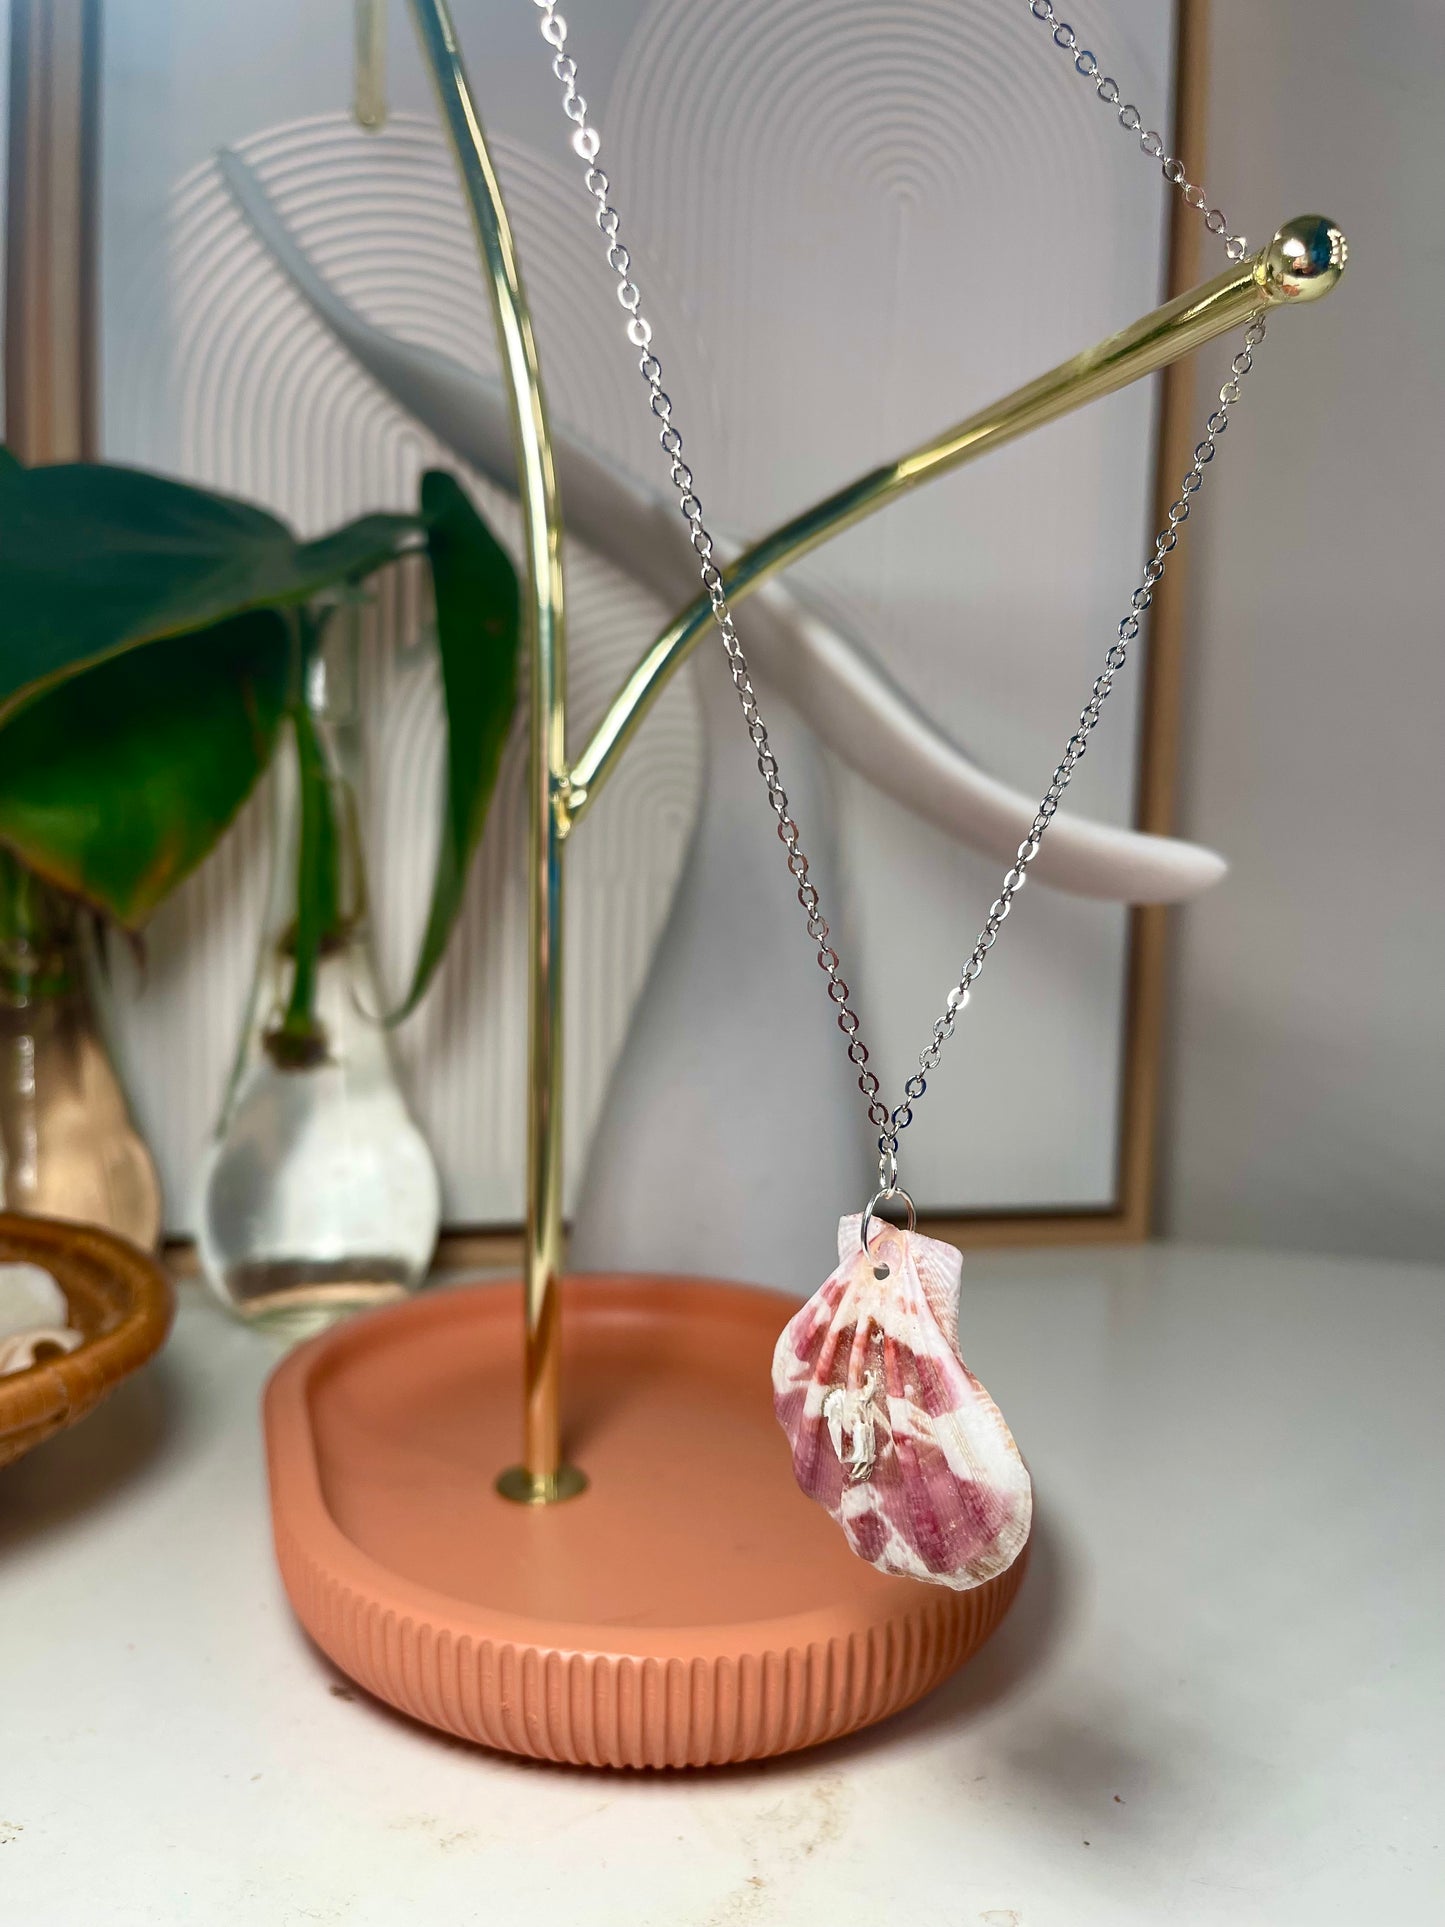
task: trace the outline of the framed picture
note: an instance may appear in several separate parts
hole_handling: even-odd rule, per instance
[[[1196,234],[1070,71],[986,0],[901,15],[878,0],[598,2],[584,24],[597,111],[710,512],[742,541],[1136,317],[1202,272]],[[460,468],[505,539],[517,528],[506,479],[407,403],[376,342],[492,377],[496,350],[467,220],[403,7],[378,0],[259,0],[242,11],[183,0],[9,0],[6,432],[32,461],[85,453],[151,466],[264,502],[304,531],[408,499],[429,461]],[[868,1168],[841,1059],[720,664],[703,651],[656,709],[576,854],[568,910],[567,1204],[602,1251],[644,1212],[678,1217],[651,1257],[690,1257],[675,1158],[705,1169],[723,1212],[816,1184],[836,1200],[840,1164]],[[1042,791],[1151,542],[1165,481],[1188,463],[1187,371],[1135,386],[912,496],[806,559],[789,588],[864,648],[959,750],[1020,790]],[[908,1171],[921,1212],[961,1242],[1144,1237],[1152,1192],[1167,912],[1035,886],[930,1090]],[[517,233],[554,424],[634,485],[664,484],[532,19],[497,0],[454,0]],[[787,765],[885,1082],[902,1084],[997,889],[999,865],[882,791],[778,700]],[[521,735],[512,743],[457,938],[430,999],[397,1040],[406,1088],[442,1168],[448,1223],[500,1256],[521,1214],[526,988]],[[268,839],[258,797],[213,860],[155,918],[143,963],[117,958],[117,1026],[130,1089],[163,1173],[173,1235],[190,1233],[195,1160],[219,1106],[250,977]],[[439,703],[423,608],[403,593],[372,610],[365,669],[370,761],[368,856],[383,970],[396,982],[422,916],[436,827]],[[1178,563],[1159,595],[1139,673],[1122,680],[1070,809],[1160,835],[1170,828],[1181,642]],[[573,541],[567,554],[573,715],[584,730],[674,609],[600,547]],[[1204,10],[1114,0],[1099,26],[1137,98],[1171,106],[1174,151],[1199,153]],[[839,55],[821,68],[804,55],[825,28]],[[792,1088],[806,1088],[821,1127],[790,1110]]]

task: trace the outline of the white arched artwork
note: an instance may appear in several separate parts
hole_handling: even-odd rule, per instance
[[[411,505],[422,469],[456,457],[387,397],[317,325],[250,233],[212,161],[184,177],[173,198],[162,260],[139,264],[170,286],[172,330],[138,346],[112,418],[131,458],[266,503],[311,533],[373,507]],[[517,1218],[522,1188],[527,963],[525,705],[514,726],[460,926],[436,987],[397,1041],[408,1091],[438,1157],[451,1216],[487,1222]],[[246,160],[338,286],[384,325],[411,332],[458,359],[471,353],[489,325],[447,149],[429,126],[398,127],[381,143],[335,116],[270,131],[245,143]],[[691,675],[682,677],[657,707],[569,871],[567,949],[584,964],[568,976],[568,1169],[578,1172],[691,836],[703,780],[703,745]],[[130,973],[122,1016],[130,1080],[174,1199],[183,1199],[196,1149],[215,1116],[253,960],[246,934],[256,923],[266,858],[265,799],[256,799],[214,861],[169,902],[151,929],[147,967]],[[442,743],[437,659],[425,636],[413,580],[383,586],[364,651],[362,706],[368,734],[365,839],[383,975],[400,985],[424,918],[438,828]],[[639,648],[670,611],[612,566],[578,547],[568,555],[572,711],[578,731],[594,725]],[[507,492],[463,471],[492,527],[517,552],[519,516]],[[557,224],[561,190],[551,182],[515,197],[536,223]]]
[[[1158,298],[1162,214],[1152,180],[1073,75],[998,4],[777,8],[734,0],[703,12],[664,1],[598,7],[587,23],[594,96],[699,478],[721,524],[747,535],[1122,322]],[[346,319],[487,384],[495,369],[489,318],[455,181],[401,23],[392,40],[394,120],[376,137],[346,119],[345,6],[256,7],[247,34],[289,45],[288,70],[234,83],[235,21],[166,34],[168,9],[110,0],[107,22],[107,181],[117,143],[143,161],[103,205],[106,451],[266,499],[307,530],[409,496],[421,465],[460,460],[501,532],[516,520],[484,450],[399,396]],[[748,606],[789,782],[887,1080],[900,1083],[996,885],[998,838],[1055,761],[1146,541],[1152,409],[1138,390],[920,495],[832,545],[796,573],[808,600]],[[571,851],[567,1191],[585,1259],[789,1276],[866,1173],[866,1135],[725,680],[709,657],[666,696]],[[1112,1198],[1126,936],[1118,907],[1036,889],[985,985],[990,1018],[961,1033],[908,1151],[919,1202],[937,1209],[1100,1205]],[[508,9],[457,6],[488,114],[538,325],[551,413],[564,434],[564,505],[586,503],[589,449],[643,501],[662,479],[544,70]],[[514,1221],[520,1209],[525,977],[520,766],[514,741],[457,941],[435,993],[400,1041],[410,1091],[442,1165],[452,1221]],[[249,969],[262,826],[254,808],[210,867],[163,911],[123,1022],[132,1079],[183,1226],[190,1164],[216,1106]],[[390,598],[368,659],[374,721],[371,861],[393,982],[424,902],[439,750],[435,680],[403,596]],[[600,493],[569,553],[574,747],[668,607],[668,585],[606,534]],[[1220,873],[1209,854],[1098,829],[1076,814],[1054,881],[1101,896],[1188,896]],[[1078,795],[1094,815],[1127,821],[1133,767],[1131,697],[1122,688]],[[1164,97],[1168,25],[1133,3],[1098,28],[1139,97]],[[612,1075],[687,849],[707,765],[703,826],[620,1069]],[[328,316],[264,232],[268,208],[336,310]],[[975,791],[954,731],[1010,780]],[[773,697],[789,692],[833,749],[821,751]],[[1078,476],[1067,520],[1038,515]],[[1046,276],[1022,235],[1049,233]],[[832,55],[821,73],[805,57],[823,36]],[[850,646],[864,636],[894,680]]]

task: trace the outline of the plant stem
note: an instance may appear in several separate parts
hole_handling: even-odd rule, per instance
[[[304,609],[297,617],[298,658],[296,684],[289,707],[296,751],[299,815],[296,879],[296,915],[285,947],[292,961],[292,981],[286,1010],[267,1041],[276,1062],[288,1068],[303,1068],[323,1060],[327,1054],[327,1036],[315,1009],[321,956],[344,937],[346,920],[341,899],[341,863],[332,770],[306,693],[325,620]]]
[[[75,917],[74,903],[34,873],[10,849],[0,846],[0,997],[11,1003],[26,1003],[36,996],[58,995],[72,988],[73,978],[66,939],[73,933]]]

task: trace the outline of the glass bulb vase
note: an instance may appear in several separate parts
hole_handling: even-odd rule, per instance
[[[211,1287],[234,1314],[300,1338],[353,1311],[402,1297],[421,1283],[436,1243],[440,1204],[436,1166],[398,1086],[369,942],[358,808],[359,733],[354,623],[343,621],[338,638],[310,660],[274,773],[275,836],[272,881],[258,966],[232,1082],[202,1172],[198,1246]]]

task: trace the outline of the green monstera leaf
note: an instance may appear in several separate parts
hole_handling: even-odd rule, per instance
[[[252,505],[134,468],[85,462],[27,469],[13,460],[0,467],[0,602],[5,638],[0,653],[0,722],[47,687],[139,644],[206,630],[244,612],[303,604],[337,582],[360,579],[423,541],[419,517],[368,515],[315,542],[299,542],[281,520]]]
[[[416,1007],[443,954],[485,818],[516,696],[520,609],[515,570],[453,478],[439,470],[424,477],[419,513],[367,515],[318,540],[299,541],[280,519],[248,503],[135,469],[97,463],[28,468],[0,449],[0,839],[33,868],[127,927],[136,928],[215,845],[268,763],[298,670],[295,636],[313,631],[306,609],[409,554],[425,554],[433,577],[448,737],[443,832],[425,934],[400,1015]]]
[[[135,930],[210,851],[245,800],[272,755],[290,681],[291,647],[288,627],[276,612],[261,610],[111,658],[39,695],[0,732],[0,840],[45,878]]]

